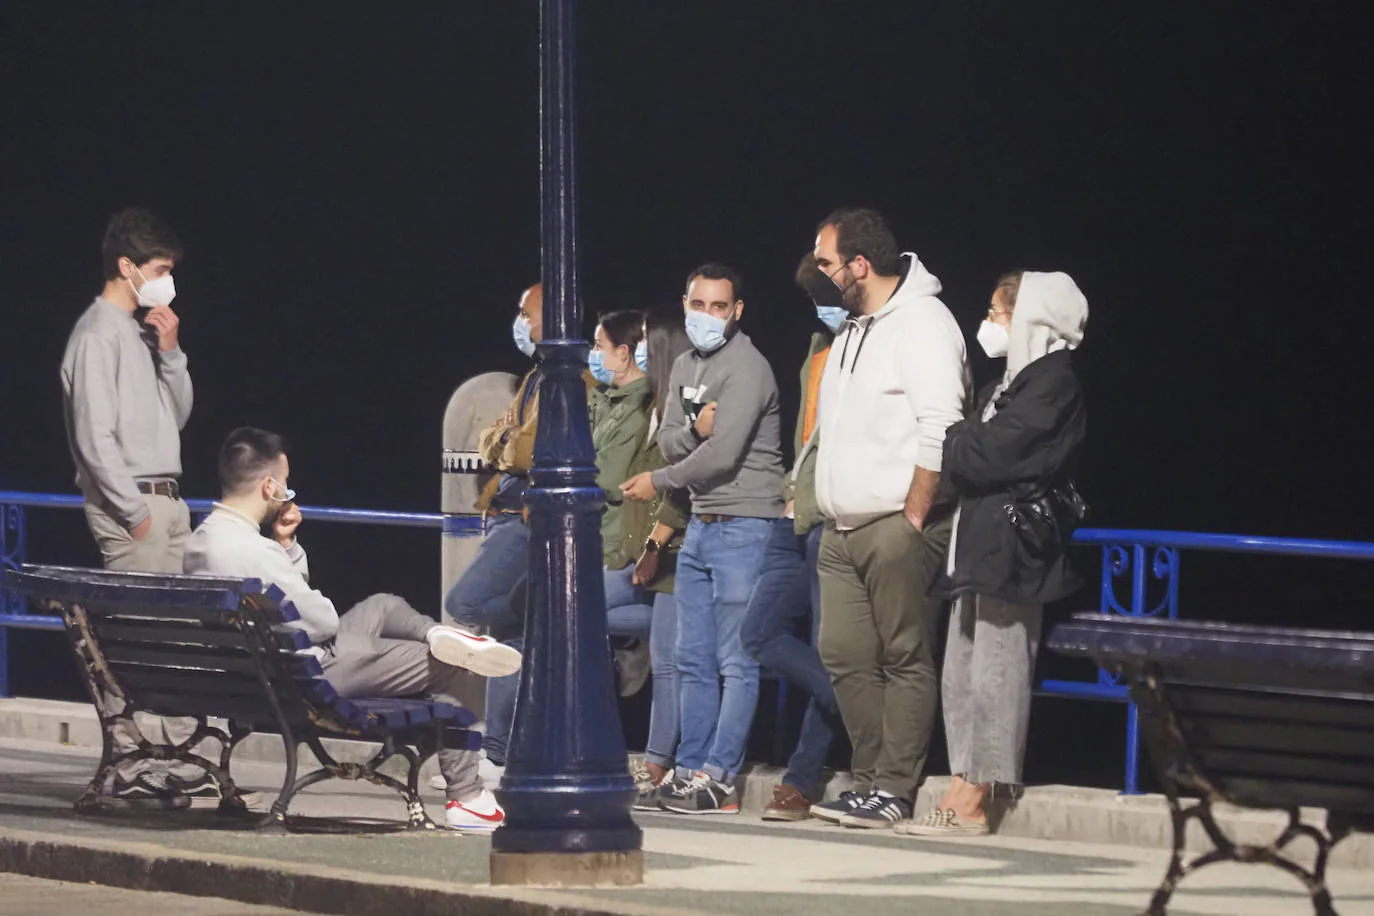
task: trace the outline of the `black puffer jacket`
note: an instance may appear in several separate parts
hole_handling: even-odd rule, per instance
[[[944,583],[953,593],[972,592],[1023,604],[1044,604],[1076,592],[1083,580],[1070,569],[1064,543],[1031,543],[1012,525],[1007,507],[1032,500],[1072,477],[1086,434],[1086,411],[1081,388],[1073,371],[1070,351],[1063,350],[1038,358],[1021,370],[998,399],[996,413],[986,423],[981,420],[995,384],[982,393],[972,418],[951,426],[945,437],[941,487],[945,496],[957,496],[960,510],[952,580]]]

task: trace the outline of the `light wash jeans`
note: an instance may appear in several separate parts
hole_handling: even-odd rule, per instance
[[[758,697],[758,664],[743,648],[740,635],[753,586],[758,576],[773,523],[769,519],[741,518],[706,523],[694,516],[688,526],[677,564],[675,587],[678,615],[676,657],[680,677],[681,737],[676,766],[680,774],[701,770],[717,781],[732,782],[742,765]]]
[[[1035,664],[1043,616],[1041,605],[1016,605],[985,595],[965,594],[958,597],[950,623],[942,677],[943,709],[951,771],[972,783],[1020,786],[1029,721]]]

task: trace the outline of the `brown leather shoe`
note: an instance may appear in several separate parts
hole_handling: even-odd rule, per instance
[[[800,821],[810,817],[810,803],[794,786],[783,783],[774,788],[772,800],[762,813],[761,819],[771,821]]]

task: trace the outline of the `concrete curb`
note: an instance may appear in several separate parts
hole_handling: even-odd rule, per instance
[[[1125,796],[1113,790],[1050,785],[1029,787],[1015,806],[1003,812],[998,831],[1003,836],[1045,840],[1059,840],[1164,849],[1172,848],[1172,830],[1166,798],[1160,795]],[[100,748],[101,738],[95,711],[89,704],[12,698],[0,700],[0,740],[13,739]],[[1217,807],[1217,823],[1236,842],[1264,845],[1278,836],[1287,820],[1283,812]],[[757,816],[770,802],[773,788],[781,782],[783,769],[750,765],[738,776],[737,785],[744,814]],[[1355,834],[1342,841],[1331,854],[1331,867],[1374,868],[1374,835]],[[235,752],[235,761],[284,763],[283,745],[276,735],[252,735]],[[915,802],[918,817],[940,801],[949,777],[933,776],[924,780]],[[359,760],[369,756],[374,745],[332,739],[324,744],[341,760]],[[848,773],[836,773],[828,780],[824,797],[833,798],[853,784]],[[1187,837],[1190,851],[1211,848],[1196,820],[1189,825]],[[1303,820],[1318,827],[1324,823],[1325,811],[1305,810]],[[437,765],[431,760],[424,775],[437,774]]]
[[[328,867],[285,866],[263,860],[212,854],[170,856],[165,848],[148,844],[87,840],[77,842],[68,836],[8,830],[0,838],[0,871],[62,881],[100,884],[134,890],[160,891],[345,916],[449,916],[460,912],[466,916],[704,916],[706,911],[615,902],[553,891],[477,887],[393,876],[367,876]]]

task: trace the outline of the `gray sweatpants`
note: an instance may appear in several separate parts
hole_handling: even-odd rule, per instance
[[[327,681],[344,697],[401,697],[424,693],[457,706],[465,672],[436,660],[430,653],[425,636],[437,621],[422,614],[397,595],[377,594],[365,599],[340,617],[340,629],[332,647],[326,649],[322,664]],[[476,751],[446,749],[439,752],[438,760],[450,800],[469,801],[483,791],[478,769],[480,757]]]
[[[84,506],[88,525],[101,552],[105,568],[109,570],[182,574],[185,543],[191,532],[189,510],[185,502],[165,496],[144,494],[143,498],[151,513],[152,523],[149,531],[143,539],[135,541],[124,526],[98,506],[88,502]],[[196,720],[189,718],[166,718],[140,713],[136,717],[139,730],[151,742],[170,745],[179,744],[194,735]],[[117,725],[111,729],[111,739],[117,754],[129,753],[137,748],[137,739],[128,729]],[[115,769],[119,780],[132,781],[140,771],[162,767],[158,762],[142,760],[122,764]],[[184,780],[200,779],[204,772],[193,764],[172,765],[172,771]],[[116,697],[103,697],[102,706],[107,714],[116,714],[124,704]]]
[[[943,709],[951,772],[974,784],[1020,785],[1031,704],[1034,670],[1042,622],[1042,605],[1016,605],[987,595],[964,594],[957,599],[950,623],[942,677]]]

